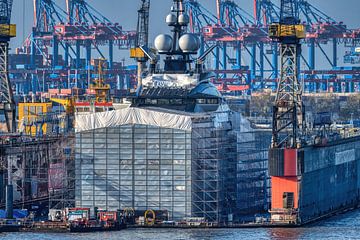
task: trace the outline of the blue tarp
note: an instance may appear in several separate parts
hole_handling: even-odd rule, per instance
[[[13,212],[13,218],[17,219],[21,219],[27,217],[28,215],[28,210],[24,209],[14,209]],[[3,218],[7,217],[6,216],[5,210],[0,209],[0,219]]]

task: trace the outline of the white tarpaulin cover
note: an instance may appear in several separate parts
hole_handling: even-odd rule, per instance
[[[179,129],[181,130],[190,131],[192,127],[192,122],[190,116],[183,115],[157,111],[145,109],[135,108],[126,108],[124,109],[96,113],[92,113],[84,115],[76,115],[75,122],[75,131],[79,132],[102,128],[111,127],[122,125],[140,124],[145,125],[149,125],[167,128]]]

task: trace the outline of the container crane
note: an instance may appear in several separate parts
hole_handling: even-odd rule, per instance
[[[141,8],[138,11],[137,34],[136,40],[135,43],[135,47],[130,49],[130,57],[136,59],[138,64],[137,74],[138,82],[138,87],[142,86],[141,85],[142,72],[148,59],[141,47],[148,47],[149,27],[150,4],[150,0],[141,0],[142,2]]]
[[[299,80],[299,64],[301,52],[301,47],[300,40],[305,38],[305,26],[300,24],[299,13],[297,4],[297,0],[281,0],[280,19],[279,23],[274,23],[269,26],[269,37],[275,41],[280,42],[280,78],[278,82],[275,104],[273,111],[273,125],[272,148],[295,148],[300,146],[301,140],[300,140],[303,129],[304,121],[304,110],[302,98],[302,87]]]

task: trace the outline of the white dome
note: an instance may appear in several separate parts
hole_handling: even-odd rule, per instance
[[[177,18],[174,14],[170,13],[171,14],[167,15],[166,19],[166,23],[170,26],[175,25],[177,21]]]
[[[181,14],[180,16],[179,14],[178,20],[179,24],[184,26],[188,25],[190,20],[188,15],[186,14]]]
[[[188,52],[194,53],[198,51],[200,47],[200,41],[196,35],[187,33],[187,34],[182,35],[179,40],[179,46],[182,51],[186,53],[190,53]]]
[[[166,34],[159,34],[155,39],[154,43],[155,47],[160,53],[165,52],[169,52],[171,50],[173,41],[172,37]]]

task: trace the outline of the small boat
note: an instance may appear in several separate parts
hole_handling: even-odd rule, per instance
[[[109,222],[100,222],[96,220],[91,220],[87,221],[74,221],[70,223],[69,227],[69,231],[72,232],[89,232],[108,231],[118,231],[126,228],[126,224],[122,223],[107,221]]]

